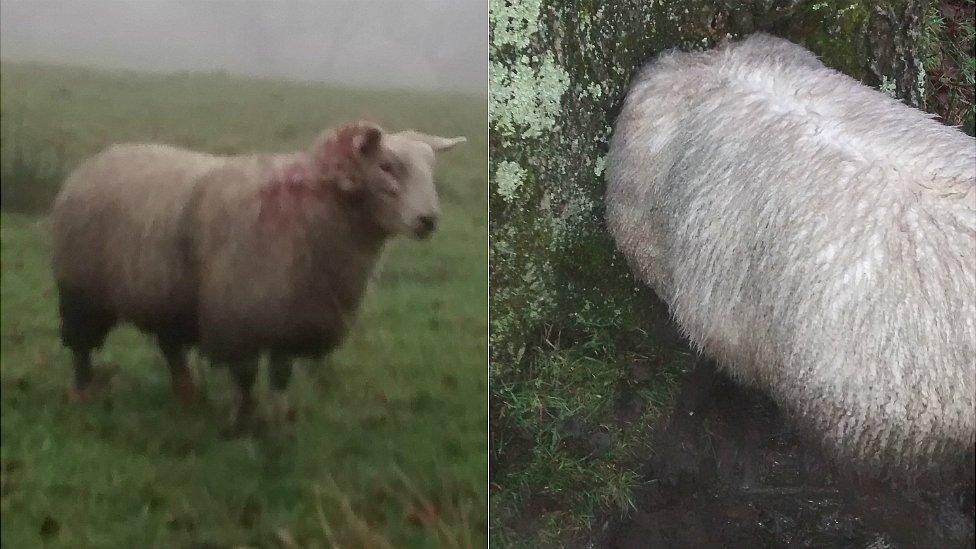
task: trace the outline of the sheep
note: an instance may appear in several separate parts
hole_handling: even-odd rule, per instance
[[[127,321],[155,336],[170,371],[174,391],[185,405],[196,401],[197,393],[185,359],[189,347],[196,347],[213,362],[228,365],[241,394],[236,421],[245,425],[253,407],[252,391],[260,355],[268,352],[270,384],[275,395],[282,395],[290,377],[293,357],[322,357],[338,345],[346,334],[385,242],[394,235],[428,236],[436,227],[438,199],[432,176],[435,155],[467,140],[463,137],[444,138],[411,131],[388,133],[372,123],[356,122],[323,132],[309,151],[285,154],[220,157],[159,144],[117,144],[83,162],[67,178],[53,205],[53,270],[58,290],[62,342],[73,354],[75,396],[86,401],[93,391],[91,356],[118,322]]]
[[[737,382],[764,390],[847,471],[874,478],[912,482],[972,474],[976,385],[976,140],[825,66],[804,48],[770,35],[758,34],[715,50],[697,53],[665,52],[646,65],[635,77],[615,125],[609,149],[605,217],[608,231],[633,272],[668,304],[672,317],[699,353],[713,360]]]

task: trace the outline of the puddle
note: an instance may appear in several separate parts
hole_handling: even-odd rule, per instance
[[[677,407],[669,423],[656,436],[658,451],[648,464],[645,478],[653,480],[635,499],[636,509],[625,518],[612,519],[598,545],[608,547],[915,547],[974,547],[974,486],[956,486],[942,494],[900,489],[880,482],[860,481],[842,476],[814,446],[800,439],[769,399],[757,392],[741,388],[711,367],[699,367],[684,380]]]

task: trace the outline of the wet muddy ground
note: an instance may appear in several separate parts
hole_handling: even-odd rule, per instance
[[[954,487],[949,493],[937,494],[895,488],[890,485],[847,478],[824,459],[814,446],[800,439],[770,400],[757,392],[740,388],[705,362],[687,377],[677,400],[679,406],[655,436],[657,452],[644,473],[650,484],[635,498],[636,510],[625,517],[611,518],[603,538],[595,544],[604,547],[816,547],[924,548],[974,547],[974,493],[972,485]]]

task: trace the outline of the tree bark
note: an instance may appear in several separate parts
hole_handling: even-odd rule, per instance
[[[927,78],[921,62],[922,17],[931,7],[926,0],[828,1],[766,0],[691,0],[679,1],[623,0],[612,2],[554,0],[490,1],[490,133],[492,188],[490,201],[492,357],[496,369],[505,368],[537,348],[544,337],[558,333],[561,345],[610,340],[633,328],[647,327],[649,311],[661,308],[632,277],[602,227],[605,156],[612,125],[633,74],[648,59],[668,48],[702,49],[761,30],[798,42],[820,56],[825,64],[917,106],[922,105]]]

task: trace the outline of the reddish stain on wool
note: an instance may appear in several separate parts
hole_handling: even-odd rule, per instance
[[[259,220],[276,228],[285,228],[303,219],[305,214],[305,208],[307,201],[319,194],[314,187],[314,180],[311,167],[306,159],[292,161],[275,169],[268,182],[259,192],[260,205]]]

